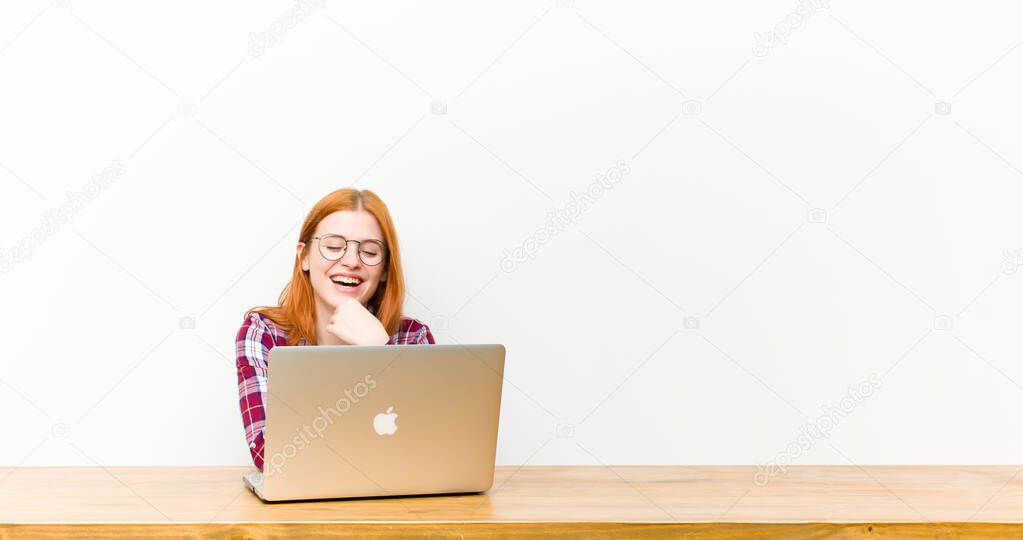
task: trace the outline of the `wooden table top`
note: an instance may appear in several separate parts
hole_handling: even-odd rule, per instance
[[[148,526],[184,534],[278,534],[283,531],[312,535],[346,533],[373,535],[382,531],[439,534],[514,532],[516,536],[556,534],[569,536],[612,532],[665,537],[691,533],[702,538],[740,538],[756,532],[764,537],[801,533],[852,538],[889,532],[933,538],[945,532],[989,538],[991,534],[1023,537],[1023,466],[793,466],[766,482],[755,482],[755,466],[675,466],[545,467],[498,467],[493,490],[481,495],[431,496],[264,504],[244,487],[241,478],[251,467],[128,468],[114,467],[0,468],[0,537],[22,534],[92,535],[112,532],[145,534]]]

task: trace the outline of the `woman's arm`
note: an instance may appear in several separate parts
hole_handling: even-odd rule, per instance
[[[273,336],[264,321],[255,313],[245,320],[236,337],[236,361],[238,382],[239,402],[246,440],[253,462],[259,470],[263,470],[265,414],[264,410],[267,388],[267,354],[274,345]]]

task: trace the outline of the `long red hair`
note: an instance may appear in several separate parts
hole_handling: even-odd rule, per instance
[[[312,208],[305,219],[298,240],[305,243],[302,253],[296,257],[292,277],[279,296],[278,306],[259,306],[251,309],[245,314],[260,313],[272,320],[276,325],[288,333],[288,345],[296,345],[303,337],[309,345],[316,345],[316,320],[315,297],[308,272],[302,269],[301,261],[309,252],[312,238],[319,223],[327,216],[339,211],[349,210],[353,211],[366,210],[375,217],[383,232],[387,253],[386,281],[381,282],[367,306],[376,316],[390,335],[396,333],[401,322],[405,291],[404,279],[396,230],[386,204],[373,191],[344,188],[326,195]]]

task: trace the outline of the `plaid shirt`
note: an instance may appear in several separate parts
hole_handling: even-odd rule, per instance
[[[265,413],[264,409],[267,387],[268,353],[274,346],[286,346],[288,337],[286,332],[274,324],[272,320],[258,313],[252,313],[243,323],[236,336],[236,360],[240,409],[247,443],[254,463],[259,470],[263,471]],[[398,330],[388,341],[386,345],[425,344],[435,344],[434,338],[426,325],[415,319],[403,318]],[[306,339],[301,339],[297,345],[307,345]]]

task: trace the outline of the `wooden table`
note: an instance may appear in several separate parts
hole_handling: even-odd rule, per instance
[[[0,468],[0,537],[147,536],[230,536],[263,537],[283,535],[322,537],[342,535],[379,536],[387,535],[477,537],[493,535],[579,537],[756,538],[1023,538],[1023,466],[793,466],[766,482],[754,482],[756,468],[741,466],[682,466],[660,467],[615,466],[611,467],[498,467],[494,488],[486,494],[264,504],[244,488],[240,477],[250,468]]]

